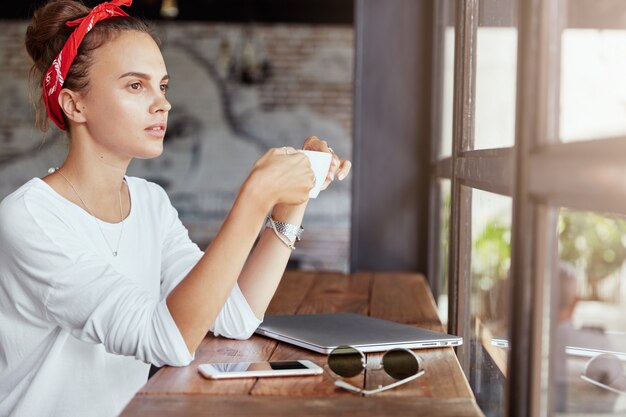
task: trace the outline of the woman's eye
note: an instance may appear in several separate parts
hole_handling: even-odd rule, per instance
[[[167,84],[161,84],[161,91],[165,93],[169,90],[169,85]]]
[[[134,82],[129,85],[130,88],[134,90],[139,90],[141,87],[141,83],[137,82]]]

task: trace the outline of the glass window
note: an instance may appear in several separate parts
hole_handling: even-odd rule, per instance
[[[449,265],[448,261],[449,247],[451,207],[451,181],[447,179],[443,179],[439,181],[440,209],[439,242],[438,258],[439,263],[438,274],[439,272],[438,281],[439,293],[437,301],[440,317],[443,325],[447,330],[448,316],[448,293],[449,271]]]
[[[476,44],[476,73],[474,149],[480,149],[510,147],[514,145],[515,137],[516,86],[517,60],[517,23],[515,2],[510,2],[509,7],[502,7],[491,1],[482,0],[479,4],[480,16]]]
[[[563,142],[568,142],[622,136],[626,135],[626,81],[624,75],[626,71],[626,54],[620,52],[626,49],[626,27],[624,23],[626,12],[626,3],[612,0],[578,1],[566,0],[563,4],[563,11],[567,11],[567,27],[561,32],[560,81],[560,112],[559,117],[560,137]]]
[[[505,375],[507,366],[508,330],[509,282],[512,198],[474,189],[472,193],[471,235],[472,239],[471,258],[471,296],[470,303],[471,325],[474,330],[471,342],[470,383],[475,394],[479,405],[485,414],[491,416],[504,416]]]
[[[453,114],[454,102],[453,98],[454,78],[455,31],[456,2],[445,1],[444,10],[445,10],[446,20],[443,37],[443,86],[441,106],[441,137],[440,158],[452,156],[452,140]]]
[[[626,350],[626,284],[626,218],[590,212],[581,212],[562,209],[558,218],[559,257],[556,280],[558,296],[555,328],[552,333],[553,337],[554,404],[558,415],[588,415],[592,413],[623,414],[626,409],[626,396],[615,391],[626,391],[626,374],[625,370]]]
[[[561,40],[562,44],[561,58],[560,137],[564,142],[621,136],[626,135],[626,58],[626,54],[617,51],[626,51],[626,30],[613,30],[569,28],[563,31]],[[572,7],[579,3],[572,3]]]

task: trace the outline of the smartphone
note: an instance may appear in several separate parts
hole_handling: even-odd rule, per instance
[[[211,379],[240,378],[249,377],[265,377],[288,376],[313,375],[318,375],[323,373],[323,368],[308,360],[293,360],[289,361],[269,361],[247,362],[223,363],[208,363],[199,365],[198,370],[202,376]]]

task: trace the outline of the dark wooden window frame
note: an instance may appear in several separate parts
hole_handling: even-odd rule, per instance
[[[619,27],[620,17],[604,13],[615,0],[603,0],[603,6],[580,14],[583,0],[523,0],[518,2],[518,49],[515,147],[499,149],[473,150],[474,137],[476,36],[480,14],[478,0],[458,0],[455,30],[455,61],[452,156],[438,159],[441,142],[441,77],[435,75],[442,73],[442,37],[444,26],[442,19],[446,12],[444,2],[435,2],[433,48],[432,139],[430,195],[429,278],[435,294],[438,290],[439,270],[440,178],[451,179],[451,198],[449,264],[449,331],[469,339],[471,328],[469,309],[471,198],[472,188],[513,197],[511,264],[510,352],[507,385],[507,416],[552,415],[554,401],[551,380],[554,372],[542,372],[551,367],[550,350],[555,312],[552,308],[559,288],[553,288],[557,250],[556,224],[560,207],[626,215],[626,137],[600,139],[565,144],[559,141],[560,45],[562,30],[566,27]],[[469,349],[463,346],[457,351],[460,362],[467,375],[470,367]]]

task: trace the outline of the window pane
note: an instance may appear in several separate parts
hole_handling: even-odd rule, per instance
[[[447,179],[443,179],[439,181],[440,191],[440,214],[439,237],[439,249],[438,253],[439,259],[439,266],[438,270],[439,274],[437,278],[439,283],[438,285],[439,291],[437,302],[440,317],[443,325],[447,330],[448,316],[448,293],[449,271],[448,259],[449,251],[449,242],[451,207],[451,181]]]
[[[626,17],[626,3],[612,0],[597,0],[592,2],[568,0],[565,6],[568,12],[567,27],[562,33],[561,44],[561,91],[560,134],[561,140],[566,142],[620,136],[626,135],[626,82],[623,76],[626,65],[626,56],[618,51],[622,51],[626,46],[626,32],[624,24]]]
[[[559,264],[556,279],[558,295],[556,329],[552,332],[554,336],[554,395],[556,411],[560,415],[586,415],[590,413],[623,414],[626,409],[626,395],[620,395],[611,389],[626,390],[626,375],[625,370],[626,348],[626,271],[624,264],[626,257],[626,218],[587,212],[561,210],[558,222],[559,246]]]
[[[479,4],[480,18],[477,34],[476,61],[476,86],[474,148],[478,149],[508,147],[514,145],[515,133],[516,74],[517,58],[517,19],[514,2],[505,8],[498,2],[482,0]]]
[[[560,138],[565,142],[620,136],[626,134],[626,70],[626,30],[612,30],[568,28],[562,33],[561,73]],[[626,3],[622,3],[621,7],[626,9]]]
[[[443,49],[443,87],[441,105],[441,112],[442,116],[441,121],[441,137],[440,158],[451,156],[452,150],[452,142],[453,110],[454,64],[455,42],[455,27],[456,3],[445,0],[444,8],[446,22],[444,30]]]
[[[472,216],[471,288],[471,298],[470,302],[471,320],[470,324],[474,330],[471,342],[471,356],[470,383],[475,394],[479,405],[487,416],[504,416],[504,398],[505,384],[504,377],[507,365],[508,313],[509,299],[508,295],[510,256],[510,241],[512,202],[511,198],[474,189],[472,193]]]

